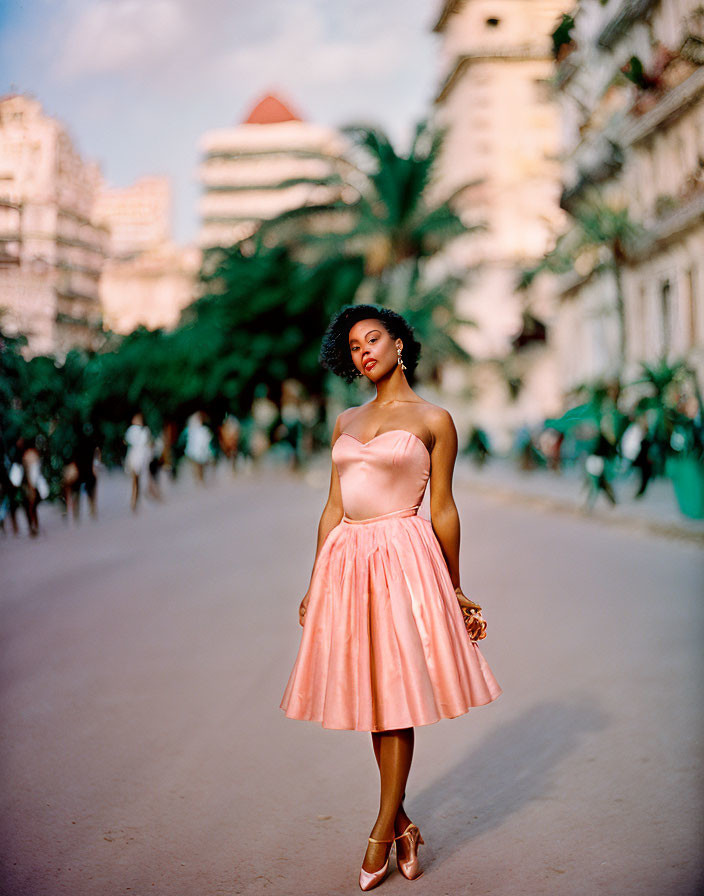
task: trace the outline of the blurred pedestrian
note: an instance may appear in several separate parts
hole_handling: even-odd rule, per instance
[[[514,440],[514,452],[517,458],[519,469],[526,471],[533,470],[544,463],[544,458],[535,445],[531,431],[526,425],[522,425],[517,431]]]
[[[198,411],[191,415],[187,424],[185,454],[191,462],[194,468],[196,481],[203,484],[205,480],[205,469],[212,461],[214,457],[212,447],[213,434],[205,422],[203,412]]]
[[[162,496],[159,479],[162,466],[164,462],[164,448],[165,444],[163,435],[159,435],[152,440],[150,445],[151,451],[151,455],[148,466],[148,490],[150,497],[158,501],[162,500]]]
[[[15,485],[10,474],[13,466],[7,453],[3,452],[0,458],[0,528],[5,534],[5,520],[9,518],[12,531],[14,535],[19,535],[19,530],[17,519],[17,511],[22,505],[20,486],[22,480],[20,475],[19,485]],[[20,467],[16,464],[16,473],[20,474]]]
[[[271,444],[274,427],[279,416],[279,411],[275,403],[269,398],[268,389],[265,384],[258,384],[255,390],[255,396],[251,410],[251,415],[253,422],[253,430],[249,441],[250,453],[255,462],[259,461],[268,450]]]
[[[231,466],[233,472],[236,472],[241,430],[241,426],[239,420],[233,415],[229,414],[224,419],[218,431],[220,449]]]
[[[38,512],[38,507],[41,500],[45,500],[49,495],[49,487],[41,469],[41,458],[34,442],[19,439],[17,443],[18,455],[20,459],[19,464],[14,464],[10,471],[12,481],[21,488],[23,499],[23,504],[28,524],[30,536],[36,537],[40,530]]]
[[[551,427],[547,427],[540,435],[538,441],[538,446],[541,452],[546,459],[548,468],[554,472],[559,472],[561,467],[561,453],[564,440],[564,433]]]
[[[133,512],[137,510],[140,494],[140,487],[142,479],[147,475],[149,462],[151,458],[151,433],[145,424],[143,414],[139,412],[133,416],[132,421],[125,434],[124,438],[127,448],[124,465],[127,472],[131,479],[131,496],[130,505]]]
[[[613,465],[616,455],[615,449],[611,442],[601,433],[592,451],[585,460],[585,471],[587,475],[587,506],[590,510],[594,505],[600,493],[603,493],[612,506],[618,502],[611,481],[613,473]]]
[[[621,437],[620,446],[621,457],[630,462],[630,468],[639,472],[640,479],[638,487],[634,497],[639,498],[643,496],[654,473],[654,465],[651,457],[650,442],[647,436],[647,427],[646,416],[642,418],[629,424]]]
[[[76,523],[80,518],[80,508],[81,492],[85,491],[88,503],[90,516],[95,519],[97,515],[97,478],[96,463],[98,451],[97,444],[93,431],[89,429],[80,433],[70,462],[64,467],[62,475],[62,487],[67,515],[72,517]]]
[[[320,402],[311,396],[301,402],[300,409],[301,436],[300,441],[300,452],[302,464],[306,464],[312,457],[315,445],[315,429],[320,420],[321,415]]]
[[[174,421],[167,421],[162,430],[163,450],[162,454],[163,460],[163,467],[167,472],[173,481],[175,480],[177,473],[178,458],[176,450],[179,438],[179,429],[177,425]]]
[[[280,426],[284,428],[283,433],[277,441],[286,440],[291,447],[290,460],[292,469],[297,470],[302,466],[302,441],[303,429],[301,415],[301,407],[303,391],[303,385],[295,379],[287,379],[282,385],[281,408],[280,412],[281,420]]]

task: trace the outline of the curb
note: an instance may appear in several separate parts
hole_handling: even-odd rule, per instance
[[[574,499],[532,493],[507,485],[479,481],[475,477],[462,475],[458,470],[457,483],[460,487],[500,502],[512,502],[544,512],[556,512],[633,532],[683,541],[704,546],[704,523],[700,530],[687,524],[642,517],[620,512],[618,508],[594,508],[590,510]],[[692,521],[696,526],[697,521]]]

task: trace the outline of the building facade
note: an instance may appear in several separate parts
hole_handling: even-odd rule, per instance
[[[125,188],[116,188],[103,185],[97,195],[94,208],[94,217],[110,230],[109,254],[112,259],[126,258],[157,247],[169,240],[171,231],[171,187],[167,177],[152,176],[138,179],[135,183]]]
[[[695,0],[582,0],[577,10],[566,53],[556,72],[562,111],[565,168],[562,204],[573,212],[584,202],[598,203],[614,210],[624,209],[638,230],[619,265],[620,283],[609,266],[593,263],[608,259],[609,247],[604,247],[576,273],[557,279],[561,299],[553,333],[564,391],[586,381],[622,376],[627,381],[638,375],[640,362],[685,359],[704,375],[704,65],[704,7]]]
[[[21,332],[28,337],[28,354],[51,353],[64,354],[72,345],[95,348],[103,341],[102,318],[99,296],[99,279],[108,244],[108,231],[93,221],[92,209],[100,181],[99,167],[82,159],[62,125],[44,113],[38,100],[24,95],[11,95],[0,98],[0,305],[3,329],[12,334]]]
[[[150,329],[174,327],[177,323],[181,312],[195,297],[196,280],[200,261],[200,252],[194,247],[180,247],[171,241],[171,186],[166,177],[143,177],[127,188],[103,187],[97,195],[94,216],[110,232],[110,252],[103,269],[100,284],[100,295],[105,327],[117,333],[129,333],[140,325]]]
[[[545,323],[553,312],[555,289],[548,283],[532,292],[530,308],[516,286],[521,272],[549,249],[565,224],[566,216],[559,203],[561,185],[559,108],[552,88],[553,62],[551,32],[568,4],[563,0],[445,0],[435,27],[441,41],[442,82],[435,101],[436,122],[447,132],[438,171],[438,193],[444,196],[460,189],[456,202],[467,225],[483,222],[484,230],[456,239],[442,259],[451,270],[472,273],[457,299],[458,314],[476,324],[463,329],[458,337],[475,360],[468,370],[450,365],[444,372],[444,387],[451,393],[468,397],[456,411],[490,432],[496,445],[506,448],[513,432],[521,423],[537,421],[554,412],[560,402],[553,356],[545,342]]]
[[[330,201],[333,181],[340,180],[336,175],[336,162],[342,149],[341,137],[334,129],[303,121],[275,96],[267,96],[256,104],[244,122],[237,126],[210,131],[203,135],[200,145],[202,159],[198,175],[203,191],[199,207],[201,222],[198,244],[204,249],[220,246],[229,246],[252,235],[261,222],[298,207]]]

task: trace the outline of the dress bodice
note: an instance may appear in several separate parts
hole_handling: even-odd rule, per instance
[[[332,457],[339,475],[344,513],[352,519],[365,519],[420,505],[424,495],[430,473],[430,456],[424,444],[413,432],[398,429],[384,432],[364,443],[347,433],[342,433],[333,445]]]

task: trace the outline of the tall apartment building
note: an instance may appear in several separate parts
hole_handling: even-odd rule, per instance
[[[172,196],[168,178],[161,176],[141,177],[128,187],[122,188],[103,186],[96,197],[93,216],[110,229],[109,252],[111,258],[125,258],[158,246],[170,238]]]
[[[94,199],[100,183],[100,173],[97,166],[82,159],[61,123],[45,114],[38,100],[24,95],[11,95],[0,98],[0,310],[3,328],[12,333],[20,332],[28,336],[28,354],[52,352],[61,355],[74,345],[95,348],[102,341],[102,318],[99,297],[99,277],[107,249],[108,231],[94,222],[92,215]]]
[[[441,40],[442,83],[436,98],[435,121],[447,131],[438,173],[438,194],[444,196],[468,184],[475,184],[461,192],[456,200],[466,224],[485,223],[484,231],[456,239],[445,254],[445,265],[459,272],[472,271],[467,287],[459,292],[456,310],[477,324],[460,332],[459,339],[476,360],[469,372],[458,365],[444,370],[444,386],[450,393],[471,395],[455,412],[490,431],[496,443],[506,448],[511,432],[521,423],[540,420],[560,404],[552,355],[544,342],[544,323],[553,312],[553,291],[549,284],[533,295],[531,308],[525,309],[525,297],[515,289],[520,271],[547,252],[567,218],[559,205],[561,174],[559,158],[560,132],[559,110],[552,87],[553,63],[551,35],[568,0],[445,0],[434,28]]]
[[[582,0],[575,14],[570,44],[556,74],[563,114],[565,166],[563,204],[572,210],[590,196],[615,208],[626,208],[632,220],[644,227],[645,234],[622,263],[623,336],[616,281],[610,270],[587,264],[585,271],[560,279],[561,303],[554,333],[563,384],[566,390],[581,382],[615,375],[620,370],[628,379],[638,373],[638,362],[685,358],[704,375],[704,64],[704,7],[696,0]],[[624,77],[624,70],[629,73],[636,84]]]
[[[97,220],[110,230],[110,252],[103,269],[100,285],[100,294],[105,326],[116,333],[128,333],[140,325],[152,329],[175,326],[183,309],[194,299],[196,277],[200,261],[200,252],[194,247],[180,247],[171,241],[171,188],[167,177],[143,177],[125,189],[103,186],[97,196],[94,213]]]
[[[231,245],[251,235],[263,221],[295,208],[329,200],[331,195],[329,181],[336,173],[336,160],[342,149],[341,135],[333,129],[301,120],[277,97],[268,95],[256,104],[244,122],[234,127],[222,128],[205,133],[200,142],[202,157],[199,174],[203,192],[199,207],[201,222],[199,245],[203,248]]]

